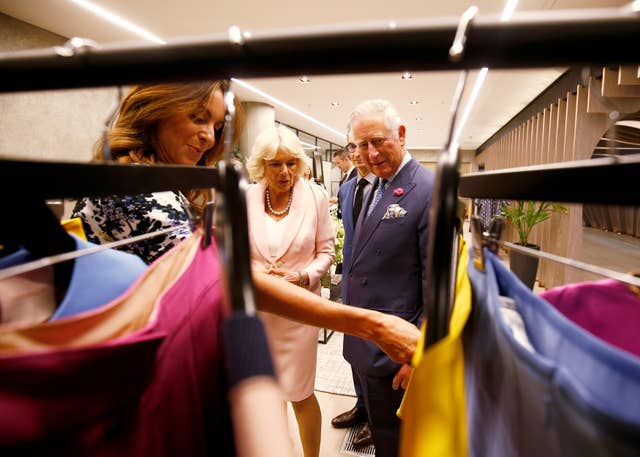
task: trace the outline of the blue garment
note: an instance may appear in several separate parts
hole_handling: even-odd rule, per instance
[[[146,270],[147,266],[138,256],[113,249],[107,249],[93,254],[82,256],[74,259],[73,272],[64,298],[50,318],[51,321],[70,316],[99,307],[106,304],[126,291],[131,284]],[[35,259],[23,248],[0,260],[0,268],[5,268],[27,262]],[[96,245],[70,234],[76,242],[76,250],[85,249]]]
[[[480,456],[515,456],[640,455],[640,361],[599,341],[564,317],[548,303],[536,296],[509,271],[496,256],[485,250],[485,273],[478,271],[473,265],[471,255],[468,269],[473,291],[473,311],[463,334],[469,446],[470,454]],[[514,299],[523,319],[528,336],[536,352],[529,352],[517,342],[500,314],[498,295]]]

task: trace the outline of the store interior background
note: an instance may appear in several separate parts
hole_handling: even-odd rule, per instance
[[[500,14],[506,5],[504,0],[429,2],[414,0],[399,0],[296,2],[245,0],[218,3],[207,0],[154,1],[98,0],[94,3],[145,30],[146,37],[109,22],[71,0],[0,0],[0,53],[62,45],[71,37],[89,38],[99,44],[124,44],[147,45],[205,36],[226,36],[229,27],[235,25],[248,36],[254,31],[293,27],[312,30],[316,27],[371,21],[392,25],[425,18],[458,16],[472,4],[478,6],[480,14]],[[424,166],[435,167],[439,150],[446,141],[450,116],[449,112],[459,71],[411,72],[410,78],[398,72],[331,76],[310,74],[285,77],[240,79],[234,86],[235,92],[246,104],[249,121],[254,120],[253,126],[241,140],[241,154],[248,151],[260,125],[276,121],[296,129],[309,155],[315,158],[317,176],[322,174],[331,193],[336,193],[340,172],[330,164],[332,151],[344,145],[347,114],[358,102],[373,97],[387,98],[395,104],[407,128],[407,148]],[[38,160],[89,161],[94,141],[103,133],[105,121],[118,103],[118,87],[0,94],[0,157]],[[490,149],[495,134],[528,109],[532,102],[568,71],[565,67],[539,69],[489,70],[472,109],[464,113],[481,70],[470,71],[460,117],[463,127],[457,132],[461,151],[460,173],[475,172],[481,164],[495,162],[495,158],[477,154]],[[581,216],[575,216],[567,226],[566,241],[571,246],[567,252],[586,262],[624,272],[640,270],[640,233],[584,227]],[[340,455],[345,432],[332,429],[329,423],[332,416],[353,406],[353,398],[348,395],[319,392],[323,416],[323,456]],[[548,10],[620,7],[630,2],[617,0],[522,0],[516,4],[516,12]],[[623,102],[627,112],[625,127],[632,129],[625,154],[640,152],[640,85],[636,85]],[[346,369],[336,354],[324,354],[324,372],[344,373]],[[594,277],[568,270],[562,277],[564,282],[589,279]],[[601,142],[589,154],[604,155],[612,152],[612,142]],[[501,166],[513,166],[520,163],[511,159]]]

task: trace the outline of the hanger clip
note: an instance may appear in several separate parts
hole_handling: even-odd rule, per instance
[[[483,251],[486,246],[493,254],[498,254],[500,241],[505,225],[505,219],[501,216],[496,216],[492,219],[488,230],[483,231],[483,226],[479,217],[475,215],[471,217],[470,226],[472,234],[473,256],[473,260],[474,264],[480,271],[484,271],[484,260]]]
[[[215,202],[211,201],[206,203],[203,214],[202,220],[203,232],[203,236],[201,242],[201,248],[205,249],[211,244],[212,240],[213,227],[214,223]]]

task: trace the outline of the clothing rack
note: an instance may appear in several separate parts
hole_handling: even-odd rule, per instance
[[[371,72],[472,69],[482,67],[513,68],[567,65],[636,63],[640,61],[640,48],[631,44],[640,42],[640,17],[636,1],[624,7],[575,10],[540,11],[516,13],[509,22],[501,22],[497,15],[477,15],[467,30],[465,52],[453,63],[448,57],[459,23],[458,17],[296,28],[280,30],[252,31],[250,39],[245,38],[241,30],[231,27],[227,35],[216,35],[199,39],[177,40],[166,45],[119,45],[95,46],[87,42],[70,40],[67,45],[46,49],[0,53],[0,92],[103,86],[182,79],[244,77],[268,77],[298,74],[337,74]],[[637,202],[639,193],[630,187],[640,167],[637,161],[602,159],[609,162],[592,161],[588,164],[565,164],[464,176],[460,178],[460,195],[493,198],[531,198],[583,202],[580,189],[584,190],[589,202]],[[214,170],[176,167],[130,167],[119,169],[117,165],[39,164],[2,161],[0,172],[2,190],[9,190],[6,177],[27,176],[38,196],[52,198],[81,194],[90,188],[93,195],[136,192],[187,187],[215,187],[217,176]],[[595,172],[601,183],[604,175],[617,188],[601,192],[586,188]],[[81,181],[72,178],[66,183],[59,181],[60,176],[70,177],[75,174]],[[566,172],[573,181],[566,181]]]
[[[478,172],[461,175],[459,185],[459,195],[463,197],[515,200],[529,200],[574,203],[593,203],[627,205],[640,205],[640,194],[637,181],[640,176],[640,157],[613,157],[606,158],[565,162],[536,166],[512,168],[494,171]]]
[[[15,193],[15,180],[29,184],[20,188],[20,195],[28,194],[33,197],[42,199],[79,198],[86,196],[130,195],[142,193],[180,189],[211,188],[221,188],[219,171],[213,168],[172,165],[157,165],[151,166],[110,163],[80,163],[47,161],[0,159],[0,190],[6,195]]]
[[[299,74],[338,74],[372,72],[470,69],[483,67],[500,68],[513,68],[592,64],[598,65],[636,63],[640,60],[640,50],[632,44],[640,41],[638,8],[631,5],[619,8],[518,12],[507,22],[502,22],[498,15],[476,15],[467,32],[467,45],[463,56],[455,62],[449,61],[449,49],[456,33],[459,17],[452,17],[370,22],[272,30],[251,31],[251,38],[245,38],[241,30],[231,27],[228,35],[220,34],[200,38],[176,40],[166,45],[100,45],[76,39],[63,46],[44,49],[0,53],[0,92],[105,86],[178,79],[271,77]]]

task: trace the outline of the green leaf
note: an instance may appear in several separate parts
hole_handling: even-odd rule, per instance
[[[536,225],[550,218],[553,213],[560,213],[567,214],[568,208],[559,204],[546,202],[524,201],[512,201],[506,206],[502,208],[501,215],[505,217],[508,223],[512,223],[518,233],[519,243],[524,245],[528,244],[531,232]]]

